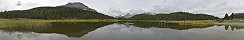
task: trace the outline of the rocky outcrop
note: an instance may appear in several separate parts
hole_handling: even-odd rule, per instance
[[[70,3],[72,2],[69,3],[65,5],[62,6],[64,7],[68,7],[81,9],[91,11],[97,11],[95,10],[90,8],[82,3],[78,2],[76,2]]]

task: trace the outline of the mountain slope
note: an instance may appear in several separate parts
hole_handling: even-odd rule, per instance
[[[109,16],[93,11],[83,10],[75,8],[67,7],[57,6],[59,7],[39,7],[28,10],[22,10],[14,11],[0,12],[0,18],[23,18],[38,19],[112,19],[114,18]]]
[[[73,2],[75,3],[69,3],[61,6],[65,7],[78,8],[79,9],[91,11],[97,11],[94,9],[92,9],[82,3],[78,2]]]

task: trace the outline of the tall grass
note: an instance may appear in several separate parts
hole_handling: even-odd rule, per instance
[[[244,19],[233,19],[229,20],[224,20],[224,22],[235,23],[244,23]]]
[[[15,28],[28,27],[32,28],[35,27],[36,28],[40,27],[44,27],[48,25],[51,25],[47,22],[38,22],[26,20],[3,20],[5,21],[0,21],[0,28]]]
[[[52,25],[49,23],[54,22],[117,22],[122,20],[112,19],[101,19],[103,20],[99,19],[77,19],[63,20],[45,20],[31,19],[24,19],[20,20],[6,19],[0,19],[0,28],[12,28],[27,27],[31,27],[29,28],[36,27],[34,28],[49,26],[47,25]]]

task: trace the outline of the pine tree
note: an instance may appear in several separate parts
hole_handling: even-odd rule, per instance
[[[230,16],[230,19],[235,19],[235,16],[234,15],[236,14],[232,13]]]
[[[225,14],[224,18],[222,19],[228,20],[229,18],[228,14]]]

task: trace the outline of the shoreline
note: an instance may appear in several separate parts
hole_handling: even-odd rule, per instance
[[[19,20],[7,19],[0,19],[0,22],[118,22],[122,20],[112,19],[75,19],[65,20],[67,19],[61,20],[49,20],[35,19],[23,19]]]
[[[124,22],[122,21],[127,22],[163,22],[174,23],[185,24],[200,25],[209,25],[207,24],[214,25],[223,25],[238,26],[244,26],[244,23],[240,22],[229,22],[229,20],[224,22],[221,22],[219,23],[214,20],[189,20],[181,21],[167,20],[126,20],[112,19],[78,19],[64,20],[66,19],[62,20],[47,20],[33,19],[23,19],[19,20],[7,19],[0,19],[0,23],[1,22],[7,23],[5,22],[9,23],[7,22]]]

